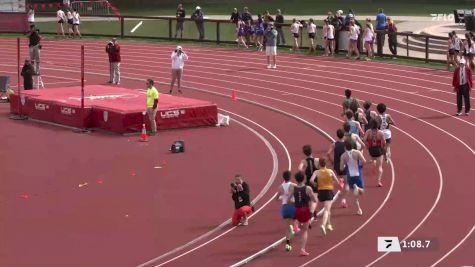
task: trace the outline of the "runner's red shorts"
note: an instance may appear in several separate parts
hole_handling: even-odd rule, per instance
[[[296,208],[295,213],[295,219],[299,221],[300,223],[304,223],[308,222],[311,218],[311,213],[309,208],[307,207],[302,207],[300,208]]]
[[[249,206],[244,206],[240,208],[235,210],[232,219],[232,224],[233,226],[237,226],[240,222],[244,215],[248,215],[249,216],[252,212],[252,208]]]

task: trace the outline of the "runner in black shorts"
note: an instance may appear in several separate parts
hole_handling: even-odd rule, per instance
[[[313,192],[315,196],[316,197],[318,190],[318,189],[317,185],[313,183],[314,182],[310,180],[313,174],[318,168],[318,158],[313,157],[312,153],[312,149],[311,145],[304,145],[302,150],[306,158],[302,160],[301,161],[299,165],[298,170],[304,172],[306,176],[307,182],[306,180],[306,185],[311,187]],[[315,202],[310,205],[310,210],[312,214],[315,218],[316,216],[315,212],[317,204],[316,202]]]
[[[375,120],[371,120],[370,125],[370,129],[366,131],[365,135],[363,139],[367,144],[369,153],[373,159],[374,166],[377,172],[378,187],[382,187],[382,180],[381,182],[383,170],[382,166],[384,151],[386,144],[384,137],[384,133],[378,129],[378,122]]]
[[[341,155],[345,152],[344,141],[344,132],[342,129],[338,129],[336,133],[338,138],[335,142],[331,144],[329,149],[327,153],[327,159],[328,157],[330,163],[334,162],[333,163],[333,168],[340,181],[340,185],[345,183],[346,171],[341,171],[340,168],[340,163]],[[341,206],[345,208],[348,206],[345,198],[344,196],[341,202]]]

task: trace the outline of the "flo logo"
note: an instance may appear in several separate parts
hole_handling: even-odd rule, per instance
[[[430,14],[431,18],[432,16],[432,21],[454,21],[454,14]]]
[[[160,113],[160,117],[163,119],[177,118],[181,116],[179,115],[183,115],[185,114],[185,110],[170,110],[168,111],[161,111]]]

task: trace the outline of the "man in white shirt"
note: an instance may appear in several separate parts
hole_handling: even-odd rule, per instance
[[[184,63],[184,61],[188,60],[188,56],[186,54],[183,50],[181,46],[177,46],[175,50],[173,51],[171,55],[172,65],[172,81],[171,81],[169,94],[172,94],[173,87],[175,83],[177,80],[178,92],[182,94],[181,87],[181,79],[183,71]]]

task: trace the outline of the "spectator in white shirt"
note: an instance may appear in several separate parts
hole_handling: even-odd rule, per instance
[[[310,42],[310,52],[315,52],[315,45],[314,41],[316,34],[316,26],[314,22],[313,18],[310,18],[307,26],[309,42]]]
[[[33,8],[30,8],[27,14],[28,19],[27,19],[30,26],[33,25],[35,25],[35,12]]]
[[[66,16],[63,10],[62,10],[60,6],[57,11],[57,16],[58,26],[57,35],[60,36],[65,37],[64,31],[64,27],[63,26],[67,19],[66,20]]]
[[[186,54],[183,50],[181,46],[177,46],[175,50],[173,51],[171,55],[172,65],[172,81],[171,81],[169,94],[172,94],[173,87],[175,83],[177,80],[178,92],[182,94],[181,87],[181,79],[183,71],[184,65],[184,61],[188,60],[188,56]]]
[[[291,25],[290,29],[294,39],[293,46],[293,50],[295,51],[299,49],[298,38],[299,40],[300,32],[300,28],[303,27],[301,23],[294,18]]]

